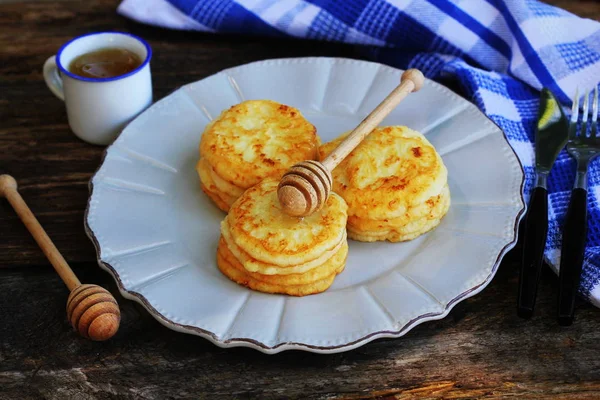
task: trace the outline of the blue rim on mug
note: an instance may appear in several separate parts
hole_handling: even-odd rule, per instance
[[[142,69],[150,62],[152,55],[152,50],[148,42],[143,39],[142,38],[132,34],[124,32],[118,32],[105,31],[101,32],[93,32],[75,37],[62,45],[56,55],[56,64],[60,72],[74,79],[90,82],[105,82],[123,79],[136,73]],[[114,34],[128,36],[140,41],[146,48],[147,52],[145,60],[135,69],[125,74],[117,76],[104,78],[92,78],[76,75],[68,71],[62,64],[60,59],[62,53],[69,45],[75,41],[90,36],[101,35],[104,34]]]

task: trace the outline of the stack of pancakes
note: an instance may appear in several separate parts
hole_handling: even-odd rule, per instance
[[[347,205],[341,197],[333,192],[322,209],[303,219],[288,216],[281,210],[277,195],[278,178],[268,178],[245,191],[233,204],[221,225],[221,233],[217,253],[218,268],[233,281],[257,291],[302,296],[321,292],[329,288],[337,274],[344,269],[348,248],[346,235],[347,213]]]
[[[320,142],[314,126],[306,120],[296,108],[268,100],[249,100],[236,105],[224,111],[204,129],[200,143],[200,159],[195,167],[200,177],[202,189],[220,209],[227,212],[235,200],[248,188],[256,184],[266,177],[279,177],[290,167],[297,162],[316,159]]]
[[[367,242],[386,240],[393,242],[405,241],[413,239],[437,226],[450,207],[450,194],[447,182],[447,170],[440,156],[428,140],[420,133],[403,126],[378,127],[368,135],[333,171],[333,190],[345,200],[348,206],[348,237],[355,240]],[[319,150],[321,159],[325,158],[344,138],[348,133],[322,146]]]

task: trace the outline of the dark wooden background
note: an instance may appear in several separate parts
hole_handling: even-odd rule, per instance
[[[555,324],[556,277],[546,269],[542,280],[536,317],[526,322],[515,316],[517,266],[514,253],[508,256],[491,284],[482,293],[459,304],[445,319],[418,326],[401,339],[376,341],[353,351],[334,355],[321,355],[292,351],[270,356],[248,349],[221,349],[198,337],[176,333],[157,323],[142,307],[120,297],[110,276],[96,267],[94,250],[83,229],[83,215],[88,195],[87,183],[100,162],[103,148],[79,142],[68,128],[63,104],[49,92],[40,73],[43,62],[68,39],[87,32],[116,29],[133,32],[149,40],[155,52],[152,64],[155,99],[159,99],[178,87],[235,65],[268,58],[324,55],[360,58],[358,47],[305,41],[240,37],[169,31],[133,23],[115,14],[118,0],[64,1],[0,1],[0,173],[10,173],[18,179],[22,195],[83,282],[102,284],[115,294],[123,312],[121,331],[110,341],[96,344],[77,337],[71,330],[65,318],[66,289],[5,200],[0,200],[0,399],[54,399],[277,398],[335,399],[340,398],[424,398],[469,399],[474,398],[591,399],[600,397],[600,310],[579,301],[576,324],[565,329]],[[600,4],[595,1],[549,1],[584,17],[600,20]]]

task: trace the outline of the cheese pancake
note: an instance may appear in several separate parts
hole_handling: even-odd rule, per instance
[[[279,266],[291,266],[300,265],[316,259],[326,252],[335,248],[344,238],[347,220],[347,206],[343,199],[335,193],[331,193],[322,209],[304,218],[290,217],[282,211],[277,195],[278,179],[268,178],[248,189],[235,201],[221,225],[221,231],[228,229],[233,242],[254,259]]]
[[[212,167],[206,163],[208,170],[209,175],[218,191],[225,194],[229,196],[235,200],[244,192],[245,188],[241,188],[230,183],[226,181],[218,175]]]
[[[199,174],[201,181],[201,188],[221,210],[227,212],[232,203],[240,196],[234,197],[224,192],[220,191],[210,173],[210,167],[201,159],[196,166],[197,173]]]
[[[447,184],[440,194],[429,199],[421,205],[417,206],[420,210],[419,212],[412,212],[397,218],[375,219],[366,219],[354,216],[348,216],[348,228],[354,231],[371,232],[384,232],[391,229],[405,227],[412,224],[429,219],[441,219],[449,207],[450,193]],[[414,215],[414,219],[409,217]]]
[[[215,188],[215,191],[223,194],[235,199],[241,195],[245,189],[240,188],[225,181],[220,177],[208,163],[205,159],[201,159],[197,162],[196,169],[203,183],[208,183]]]
[[[342,239],[335,247],[322,253],[318,257],[303,264],[289,265],[278,265],[258,260],[253,258],[236,244],[232,238],[228,223],[222,223],[222,238],[226,244],[228,249],[244,267],[248,272],[254,272],[266,275],[281,275],[305,273],[321,265],[336,254],[341,248],[347,244],[347,234],[344,232]]]
[[[241,285],[260,292],[284,294],[294,296],[302,296],[314,294],[322,292],[328,289],[334,281],[336,275],[343,271],[345,267],[345,263],[340,266],[336,271],[326,278],[308,284],[292,285],[283,285],[275,283],[269,283],[257,280],[249,275],[242,269],[238,269],[222,257],[220,253],[217,253],[217,264],[220,271],[231,280]]]
[[[355,232],[348,229],[348,237],[354,240],[364,242],[386,241],[393,242],[399,242],[412,240],[420,236],[438,226],[441,221],[440,219],[431,219],[433,220],[419,221],[419,230],[410,232],[407,232],[402,228],[385,232],[372,233],[366,232]]]
[[[240,262],[228,248],[225,241],[222,237],[219,242],[218,251],[222,258],[232,266],[255,280],[280,285],[296,285],[312,283],[327,278],[337,271],[345,263],[348,252],[348,245],[346,241],[336,253],[322,264],[304,273],[281,275],[266,275],[246,270]]]
[[[209,197],[218,208],[225,212],[227,212],[230,206],[220,197],[220,195],[214,192],[210,191],[207,187],[202,184],[201,183],[201,188],[204,193]]]
[[[348,205],[348,215],[368,219],[400,218],[405,215],[410,221],[416,217],[410,213],[433,196],[437,196],[447,182],[447,170],[441,158],[429,141],[420,133],[403,126],[378,127],[366,137],[332,172],[334,181],[333,190],[343,198]],[[344,135],[320,147],[320,158],[324,159],[348,134]]]
[[[365,242],[382,241],[386,240],[392,242],[397,242],[411,240],[429,231],[438,226],[448,210],[451,202],[449,191],[447,189],[438,199],[430,214],[400,226],[392,227],[388,225],[383,221],[371,220],[364,220],[354,225],[348,224],[348,237],[352,239]],[[365,227],[376,228],[369,230],[361,229]]]
[[[207,126],[201,138],[199,149],[201,158],[205,160],[223,181],[243,190],[256,184],[266,177],[279,177],[295,163],[309,159],[317,159],[320,141],[316,133],[316,128],[303,117],[298,109],[269,100],[249,100],[233,106],[226,110]]]

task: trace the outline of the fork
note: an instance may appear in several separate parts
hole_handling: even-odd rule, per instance
[[[581,130],[577,133],[577,125],[579,118],[579,90],[577,90],[573,102],[571,117],[569,125],[567,148],[568,153],[576,159],[577,169],[575,182],[565,219],[563,234],[559,276],[558,312],[557,318],[560,325],[565,326],[571,325],[574,319],[576,294],[579,286],[583,262],[587,227],[587,172],[590,161],[600,154],[600,138],[597,134],[598,104],[598,87],[596,86],[593,96],[592,114],[589,118],[589,91],[585,92],[583,107]],[[586,134],[588,125],[591,124],[591,128],[589,138]]]

